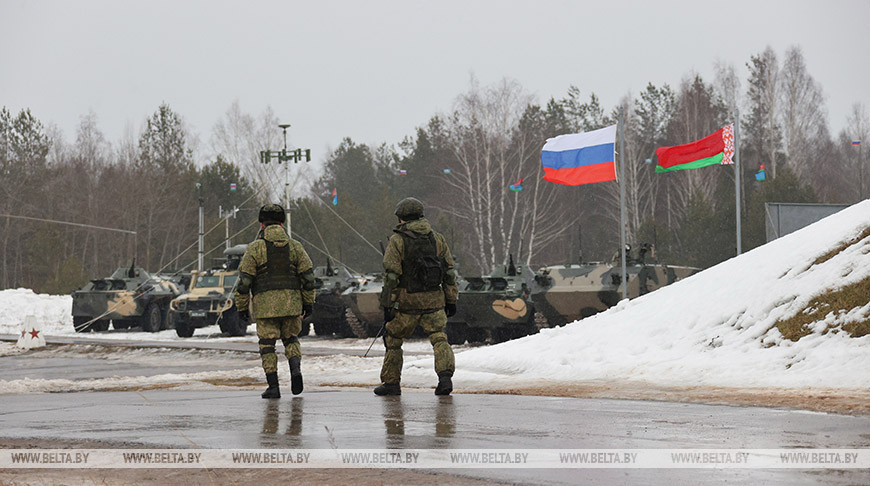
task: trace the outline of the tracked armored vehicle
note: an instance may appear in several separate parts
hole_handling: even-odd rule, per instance
[[[120,267],[110,277],[92,280],[83,288],[72,293],[72,314],[74,327],[77,332],[96,331],[104,331],[108,329],[110,320],[114,329],[124,329],[137,326],[148,332],[155,332],[168,327],[167,312],[171,300],[181,294],[179,286],[168,278],[152,275],[134,263],[129,267]]]
[[[484,342],[489,338],[494,344],[535,333],[539,330],[535,317],[535,307],[531,297],[535,290],[535,275],[528,266],[514,265],[512,256],[509,263],[498,267],[489,275],[474,277],[465,277],[459,280],[459,297],[457,314],[448,319],[447,331],[449,344],[463,344],[466,340],[472,343]]]
[[[353,328],[347,318],[347,301],[340,295],[353,286],[360,284],[361,277],[352,273],[344,266],[333,267],[329,259],[327,265],[315,267],[314,271],[316,292],[316,298],[311,316],[307,316],[303,321],[302,331],[299,335],[307,335],[312,324],[317,335],[322,336],[336,335],[342,337],[368,337],[365,328]],[[358,319],[354,324],[359,325]]]
[[[384,323],[383,316],[383,310],[380,304],[380,294],[383,287],[383,273],[363,276],[359,284],[348,288],[341,296],[346,308],[346,318],[348,327],[353,331],[355,336],[361,338],[376,336],[381,330]]]
[[[248,245],[240,244],[224,250],[225,263],[219,267],[200,272],[193,272],[190,292],[172,300],[169,310],[169,319],[173,323],[178,337],[191,337],[195,329],[218,324],[222,333],[232,336],[241,336],[245,334],[249,323],[240,319],[233,296],[239,277],[239,263]]]
[[[621,266],[602,262],[549,266],[541,269],[536,277],[536,291],[532,296],[536,311],[541,314],[549,327],[560,326],[593,315],[617,304],[622,297],[621,274]],[[692,275],[700,270],[694,267],[676,266],[653,263],[644,263],[642,259],[628,259],[626,270],[627,285],[626,292],[628,298],[635,298]]]

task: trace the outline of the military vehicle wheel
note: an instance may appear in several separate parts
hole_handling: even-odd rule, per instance
[[[221,331],[232,336],[244,336],[247,331],[247,322],[243,322],[239,317],[238,313],[235,308],[233,308],[223,313],[221,317],[219,326]]]
[[[480,343],[485,342],[487,338],[487,334],[486,329],[469,327],[466,332],[467,336],[468,343]]]
[[[156,332],[160,330],[162,326],[162,314],[158,305],[154,303],[150,303],[147,307],[144,314],[140,319],[140,324],[143,331],[148,332]]]
[[[160,330],[175,328],[169,320],[168,315],[169,311],[168,310],[168,306],[160,309],[161,326]]]
[[[321,337],[332,336],[332,327],[325,323],[313,323],[314,329],[316,335]]]
[[[512,324],[504,324],[500,327],[492,330],[492,337],[493,343],[500,343],[526,336],[538,330],[533,327],[531,329],[524,325]]]
[[[110,324],[110,320],[99,320],[94,322],[91,326],[93,331],[99,332],[103,332],[108,330]]]
[[[511,329],[507,327],[499,327],[491,330],[492,341],[494,345],[495,344],[505,342],[511,339],[513,334]]]
[[[463,323],[448,323],[446,330],[448,343],[451,345],[459,345],[464,344],[467,338],[468,330],[467,324]]]
[[[130,327],[134,324],[131,320],[123,319],[113,319],[112,322],[112,327],[115,329],[126,329]]]
[[[354,331],[348,323],[339,323],[333,326],[336,335],[342,338],[352,338],[356,337]]]
[[[369,337],[383,337],[384,331],[383,324],[375,324],[367,323],[366,326]]]
[[[175,318],[175,329],[178,337],[183,337],[187,338],[192,336],[194,332],[194,327],[189,320],[185,319]]]
[[[87,332],[91,331],[92,324],[85,324],[92,319],[86,316],[73,316],[73,320],[74,328],[76,332]]]

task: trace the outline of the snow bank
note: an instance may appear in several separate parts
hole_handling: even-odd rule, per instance
[[[71,296],[55,296],[44,294],[36,294],[32,290],[20,288],[0,291],[0,333],[14,334],[19,332],[26,316],[33,315],[42,323],[44,331],[50,333],[64,328],[73,329],[71,313],[72,301]]]

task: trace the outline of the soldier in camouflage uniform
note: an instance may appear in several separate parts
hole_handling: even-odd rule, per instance
[[[458,291],[453,259],[444,237],[433,231],[427,219],[423,217],[423,204],[415,198],[406,198],[398,203],[395,214],[399,219],[399,223],[390,239],[384,255],[385,282],[381,295],[381,304],[384,309],[385,327],[384,341],[386,349],[381,374],[382,384],[373,391],[378,395],[401,395],[400,381],[403,361],[402,346],[403,340],[411,336],[418,325],[428,333],[434,351],[436,371],[439,381],[435,391],[435,395],[449,395],[452,390],[452,377],[455,368],[453,351],[448,343],[445,330],[448,317],[455,314]]]
[[[250,321],[249,304],[249,293],[253,294],[253,305],[262,362],[269,388],[262,394],[262,398],[280,398],[277,370],[277,357],[275,347],[277,339],[282,340],[289,363],[291,375],[291,391],[295,396],[303,391],[302,375],[300,370],[301,352],[298,336],[301,330],[303,318],[311,313],[315,299],[315,285],[312,262],[300,243],[290,238],[283,227],[287,215],[281,206],[269,204],[261,207],[258,218],[262,229],[261,236],[248,246],[239,266],[240,276],[235,296],[240,318]]]

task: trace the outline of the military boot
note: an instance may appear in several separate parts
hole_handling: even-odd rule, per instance
[[[401,389],[399,383],[384,383],[374,389],[374,393],[380,396],[401,395]]]
[[[452,391],[453,387],[452,382],[452,372],[446,371],[438,374],[439,380],[438,384],[435,389],[435,395],[449,395]]]
[[[289,365],[291,377],[291,391],[293,395],[299,395],[303,390],[303,380],[300,367],[301,358],[295,356],[290,358],[289,359]]]
[[[265,399],[277,398],[281,397],[279,386],[278,377],[277,372],[266,373],[267,384],[268,382],[268,388],[260,396]]]

